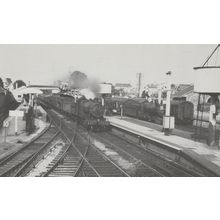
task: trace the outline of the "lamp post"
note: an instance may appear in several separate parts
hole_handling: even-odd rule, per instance
[[[171,134],[172,130],[173,129],[174,129],[175,120],[174,117],[170,116],[170,105],[171,99],[170,101],[171,95],[171,71],[170,71],[166,73],[167,77],[167,92],[166,103],[165,116],[163,118],[163,126],[164,134],[167,135]]]
[[[171,71],[170,71],[166,73],[167,77],[167,92],[166,103],[166,107],[165,116],[169,117],[170,115],[170,104],[171,90],[171,84],[170,80],[171,81],[170,79],[171,75]]]

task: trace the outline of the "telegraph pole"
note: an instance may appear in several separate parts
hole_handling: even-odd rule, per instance
[[[142,74],[141,73],[137,73],[138,82],[137,85],[137,94],[138,92],[137,96],[140,97],[141,95],[141,88]]]

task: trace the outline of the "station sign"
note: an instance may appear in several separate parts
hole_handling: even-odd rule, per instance
[[[9,121],[7,120],[6,119],[3,123],[3,127],[5,128],[9,127]]]
[[[24,116],[24,112],[23,111],[15,110],[10,110],[9,112],[9,116],[16,117],[23,117]]]

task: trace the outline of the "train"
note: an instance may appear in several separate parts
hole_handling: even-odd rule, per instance
[[[131,98],[113,97],[109,97],[105,99],[105,103],[106,113],[107,115],[116,114],[121,114],[139,119],[159,124],[162,124],[165,111],[165,105],[160,105],[158,104],[160,103],[151,101],[151,102],[144,98]],[[172,100],[171,102],[170,115],[175,117],[175,120],[177,124],[192,124],[193,120],[194,111],[194,107],[192,102],[181,100]]]
[[[38,98],[38,102],[40,102],[40,104],[45,104],[57,110],[61,113],[66,115],[74,119],[78,122],[88,130],[91,130],[96,132],[99,131],[105,131],[110,129],[110,122],[105,119],[104,116],[104,107],[96,100],[86,99],[84,96],[78,99],[74,99],[72,96],[61,94],[53,94],[51,95],[40,95]]]

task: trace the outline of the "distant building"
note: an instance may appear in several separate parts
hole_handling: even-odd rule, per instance
[[[154,84],[149,84],[144,87],[147,88],[149,95],[150,95],[158,94],[158,85]]]
[[[131,84],[127,83],[116,83],[115,85],[115,89],[120,90],[122,90],[126,93],[130,93],[132,89],[132,88]]]
[[[181,97],[185,99],[186,101],[190,101],[195,94],[194,91],[194,85],[190,84],[181,84],[177,86],[176,90],[173,95],[173,98],[178,98],[178,97],[180,98]]]
[[[194,90],[194,85],[192,84],[180,84],[177,88],[175,93],[174,93],[172,97],[175,99],[176,98],[182,98],[184,100],[192,102],[194,105],[194,110],[198,109],[197,108],[198,102],[198,97],[199,97],[198,93],[195,93]],[[205,102],[207,102],[209,96],[206,96],[205,98]]]

